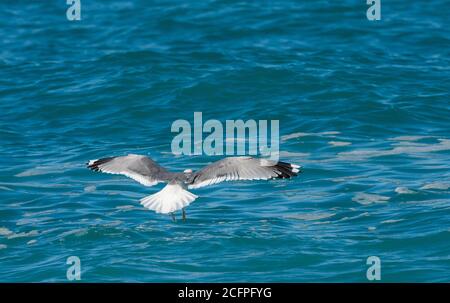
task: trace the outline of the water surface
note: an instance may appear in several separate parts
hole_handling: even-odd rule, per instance
[[[20,1],[0,3],[0,280],[4,282],[29,281],[66,281],[66,258],[77,255],[81,260],[83,282],[239,281],[366,282],[367,256],[378,256],[382,263],[382,281],[449,281],[450,263],[450,111],[449,96],[450,62],[449,1],[433,0],[424,4],[408,1],[382,1],[382,20],[371,23],[365,17],[366,1],[93,1],[82,1],[82,21],[67,22],[65,0],[52,3]],[[279,119],[282,160],[303,165],[304,173],[292,180],[222,184],[194,191],[201,197],[188,208],[188,221],[174,223],[167,217],[142,209],[137,200],[162,188],[146,188],[124,177],[93,173],[83,166],[88,159],[131,153],[146,154],[171,170],[197,169],[215,159],[205,156],[172,156],[170,124],[177,119],[192,120],[194,111],[203,112],[204,119]]]

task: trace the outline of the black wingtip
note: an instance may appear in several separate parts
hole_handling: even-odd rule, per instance
[[[91,163],[91,161],[87,162],[86,164],[87,168],[88,168],[94,171],[98,171],[100,170],[99,165],[103,164],[112,160],[115,157],[106,157],[108,158],[103,158],[96,160]]]
[[[275,166],[276,170],[277,169],[276,173],[278,174],[277,178],[285,179],[289,179],[293,177],[296,177],[301,171],[300,172],[300,167],[294,166],[292,164],[285,162],[281,162],[280,160]],[[298,170],[298,172],[294,171],[297,170]]]

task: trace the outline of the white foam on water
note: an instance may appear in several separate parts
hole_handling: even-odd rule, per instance
[[[350,216],[352,217],[347,216],[342,218],[336,221],[339,222],[343,222],[352,220],[364,217],[369,217],[370,215],[370,213],[368,212],[363,212],[363,213],[355,215],[356,216]]]
[[[95,191],[96,190],[96,186],[94,185],[89,185],[91,186],[87,186],[84,188],[84,192],[86,192],[90,193]]]
[[[369,231],[372,231],[376,230],[376,227],[371,226],[369,227],[368,228]]]
[[[123,205],[115,207],[117,209],[131,209],[136,207],[133,205]]]
[[[41,223],[47,221],[54,219],[51,217],[41,217],[39,218],[22,218],[18,220],[17,219],[16,225],[19,226],[33,224]]]
[[[332,141],[328,142],[328,144],[334,146],[334,147],[338,147],[347,146],[352,144],[351,142],[339,141]]]
[[[15,232],[13,232],[7,228],[5,227],[0,227],[0,236],[4,236],[8,237],[8,236],[13,234]]]
[[[362,205],[367,205],[375,203],[385,203],[389,201],[390,197],[374,194],[361,193],[357,193],[352,199],[352,201],[356,202]]]
[[[88,228],[78,228],[80,229],[76,229],[64,232],[59,235],[62,238],[64,238],[71,235],[77,236],[77,237],[85,235],[88,233]]]
[[[106,227],[113,227],[121,225],[123,222],[124,221],[117,220],[115,221],[109,222],[101,225],[101,226]]]
[[[37,240],[33,240],[35,239],[29,241],[28,240],[27,245],[31,245],[37,243]]]
[[[66,164],[62,164],[43,166],[38,166],[24,171],[15,175],[17,177],[23,177],[36,176],[49,174],[58,173],[62,173],[66,171],[71,168],[75,167],[78,164],[68,163],[64,163]]]
[[[310,153],[293,152],[285,151],[281,151],[279,154],[279,156],[284,158],[287,157],[298,157],[305,158],[310,156]],[[276,156],[276,153],[275,154]]]
[[[288,135],[284,135],[280,137],[281,141],[286,141],[292,139],[298,138],[311,135],[310,133],[298,132],[297,133],[293,133]]]
[[[426,146],[430,144],[416,142],[412,141],[398,141],[400,142],[395,142],[391,144],[391,146],[398,147],[420,147]]]
[[[323,225],[333,223],[330,221],[317,221],[312,223],[314,225]]]
[[[13,233],[15,233],[7,228],[3,227],[1,228],[0,229],[0,236],[5,236],[7,237],[13,234]]]
[[[324,131],[326,132],[312,133],[298,132],[286,135],[281,136],[280,138],[282,142],[292,139],[309,136],[316,136],[323,137],[321,136],[330,137],[334,137],[339,134],[341,133],[337,131]]]
[[[2,249],[6,249],[7,247],[8,246],[4,244],[0,244],[0,251]]]
[[[352,176],[348,176],[335,178],[331,179],[332,182],[345,182],[349,180],[354,180],[358,179],[367,178],[367,176],[365,175],[356,175]]]
[[[423,207],[440,208],[444,207],[447,208],[449,207],[448,199],[443,198],[445,199],[433,199],[429,200],[409,201],[401,202],[402,204],[419,205]]]
[[[298,214],[289,216],[286,217],[292,219],[297,219],[306,221],[310,221],[319,220],[331,217],[335,215],[335,213],[306,213],[302,214]]]
[[[327,132],[316,133],[319,135],[328,136],[332,136],[340,134],[340,132],[336,131],[325,131]]]
[[[427,138],[432,138],[432,136],[422,136],[413,135],[409,136],[400,136],[392,138],[389,138],[389,140],[394,141],[416,141],[421,140]]]
[[[415,194],[416,192],[406,187],[397,187],[396,189],[395,187],[395,192],[399,194]]]
[[[397,146],[391,149],[385,150],[364,149],[360,150],[355,150],[347,152],[342,152],[338,153],[338,157],[342,160],[347,160],[350,158],[354,160],[359,159],[360,160],[375,157],[405,154],[411,155],[412,154],[425,153],[450,150],[450,139],[438,139],[439,143],[426,144],[418,143],[412,145],[408,144],[407,145]]]
[[[42,167],[37,167],[35,168],[29,169],[15,175],[15,177],[25,177],[32,176],[43,175],[53,172],[50,170],[48,170]]]
[[[33,231],[27,232],[14,233],[8,236],[8,239],[13,239],[18,238],[29,237],[36,236],[40,233],[36,230],[31,230]]]
[[[58,211],[55,209],[49,209],[51,210],[47,210],[36,212],[28,212],[24,213],[24,217],[32,217],[42,215],[57,213]]]
[[[137,208],[133,205],[123,205],[115,207],[116,211],[117,210],[116,212],[125,212],[130,211],[135,209]]]
[[[404,219],[389,219],[387,220],[381,221],[381,224],[391,224],[399,222],[404,221]]]
[[[450,188],[450,182],[431,182],[433,183],[429,183],[421,187],[420,189],[425,190],[431,189],[442,190],[446,190]]]

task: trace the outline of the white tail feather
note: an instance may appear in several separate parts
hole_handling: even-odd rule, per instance
[[[145,207],[158,213],[168,214],[186,207],[198,197],[186,190],[179,184],[168,184],[160,191],[152,195],[146,197],[140,200],[141,204]]]

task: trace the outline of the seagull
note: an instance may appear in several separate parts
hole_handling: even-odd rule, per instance
[[[175,212],[181,209],[183,222],[186,220],[186,215],[185,208],[199,197],[186,189],[195,189],[218,183],[225,181],[244,180],[258,180],[281,179],[290,178],[296,176],[300,171],[300,166],[284,162],[278,162],[261,158],[255,158],[247,156],[227,157],[206,166],[194,173],[191,169],[187,169],[182,172],[170,172],[147,156],[134,154],[130,154],[126,156],[110,157],[92,160],[87,163],[87,167],[92,170],[112,174],[119,174],[124,175],[146,186],[153,186],[161,182],[168,183],[163,189],[156,193],[141,199],[140,203],[146,208],[162,214],[171,214],[173,221],[176,221]]]

